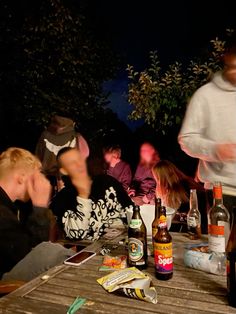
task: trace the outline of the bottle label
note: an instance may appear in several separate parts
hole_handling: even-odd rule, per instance
[[[129,238],[128,244],[128,248],[129,256],[130,261],[134,262],[138,262],[137,265],[145,264],[145,262],[144,260],[141,264],[139,261],[140,261],[144,255],[144,247],[142,241],[138,240],[140,239],[133,238]]]
[[[166,274],[167,273],[171,273],[173,270],[173,262],[172,247],[172,243],[154,243],[154,251],[155,267],[157,272],[160,273]]]
[[[208,234],[209,248],[211,252],[222,253],[226,252],[225,251],[226,244],[225,243],[225,222],[219,221],[218,220],[218,225],[214,225],[212,224],[208,225]]]
[[[161,228],[166,228],[167,226],[167,219],[165,215],[161,215],[159,218],[158,223],[158,227]]]
[[[208,233],[213,236],[224,236],[224,225],[208,225]]]
[[[193,228],[197,227],[197,221],[195,217],[190,217],[192,216],[188,217],[187,218],[187,224],[189,227],[193,227]]]
[[[210,233],[208,237],[209,243],[209,250],[212,252],[220,253],[224,253],[225,251],[225,237],[223,236],[224,237],[220,237],[212,236]]]
[[[139,228],[140,228],[142,224],[142,220],[140,219],[131,219],[129,227],[134,229]]]

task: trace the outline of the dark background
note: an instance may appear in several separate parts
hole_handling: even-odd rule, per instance
[[[189,174],[194,174],[196,161],[188,159],[188,163],[184,163],[187,157],[178,149],[176,137],[170,141],[164,138],[160,139],[150,127],[143,125],[143,121],[133,122],[129,121],[127,117],[132,108],[127,102],[125,96],[127,92],[128,82],[126,68],[128,64],[134,65],[137,70],[143,70],[148,64],[148,58],[150,50],[157,50],[161,61],[161,66],[165,68],[171,63],[177,60],[185,64],[191,59],[205,53],[210,40],[222,36],[227,28],[236,29],[236,1],[226,1],[222,2],[216,1],[161,1],[101,0],[65,0],[64,3],[72,3],[74,9],[83,14],[92,26],[93,31],[105,38],[111,43],[114,53],[119,55],[119,69],[112,81],[104,82],[104,90],[110,93],[110,102],[109,107],[117,114],[121,121],[120,132],[111,135],[109,140],[121,143],[124,150],[124,157],[134,165],[137,160],[138,145],[145,140],[153,141],[161,152],[161,156],[173,161]],[[8,143],[0,144],[2,149],[10,145],[22,146],[33,151],[37,140],[42,129],[30,126],[30,133],[27,129],[22,133],[17,128],[10,131],[14,135]],[[40,0],[31,1],[9,0],[14,13],[14,21],[19,28],[23,22],[25,17],[30,15],[33,7],[40,5]],[[9,132],[6,127],[5,132]],[[175,149],[170,149],[171,145]]]

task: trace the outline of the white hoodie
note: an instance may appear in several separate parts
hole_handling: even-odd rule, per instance
[[[236,86],[234,86],[224,79],[220,71],[214,75],[213,80],[197,90],[193,96],[188,106],[186,114],[178,139],[181,146],[182,150],[192,157],[199,158],[198,176],[201,181],[204,182],[207,189],[211,188],[213,182],[220,181],[223,185],[223,190],[225,194],[236,195],[236,160],[231,162],[223,162],[218,159],[216,155],[216,144],[229,143],[236,144]]]

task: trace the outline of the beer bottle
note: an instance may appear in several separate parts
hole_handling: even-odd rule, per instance
[[[132,216],[128,230],[128,260],[129,266],[133,266],[138,268],[139,269],[143,269],[147,267],[147,236],[146,227],[141,216],[139,206],[135,206],[133,212],[133,216]]]
[[[228,297],[229,305],[235,307],[236,307],[236,296],[235,298],[236,292],[236,207],[234,207],[233,210],[233,221],[230,235],[226,251],[227,261],[226,270],[227,268],[227,283]]]
[[[213,207],[209,210],[208,217],[208,230],[209,250],[214,253],[220,255],[225,254],[226,246],[227,245],[230,231],[230,216],[228,211],[223,204],[222,187],[220,182],[216,182],[214,185],[213,190],[214,202]]]
[[[190,192],[190,209],[187,215],[187,223],[188,233],[191,240],[193,240],[201,238],[201,215],[198,209],[198,202],[196,189],[191,189]]]
[[[166,208],[163,206],[161,206],[160,211],[160,215],[158,225],[158,231],[154,239],[154,258],[155,264],[156,278],[162,280],[167,280],[173,277],[173,266],[172,243],[172,238],[169,232],[168,231],[167,227]]]
[[[159,198],[155,198],[155,217],[152,223],[152,241],[154,246],[154,238],[158,230],[158,223],[160,210],[161,204],[161,199]]]

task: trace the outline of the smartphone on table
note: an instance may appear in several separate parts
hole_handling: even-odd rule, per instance
[[[83,250],[70,257],[64,261],[64,264],[74,266],[78,266],[84,263],[96,255],[96,253],[95,252]]]

